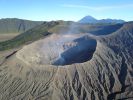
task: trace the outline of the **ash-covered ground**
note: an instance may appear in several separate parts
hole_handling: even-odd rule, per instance
[[[24,61],[25,62],[29,64],[31,63],[38,64],[42,65],[43,64],[62,65],[66,65],[74,63],[81,63],[86,61],[92,58],[94,52],[96,48],[96,40],[89,36],[89,34],[66,34],[60,35],[54,34],[46,38],[29,45],[24,47],[24,48],[17,53],[17,57]]]
[[[125,23],[121,28],[114,32],[107,35],[97,36],[82,34],[76,34],[60,35],[54,34],[50,36],[27,45],[24,45],[24,47],[0,52],[0,100],[132,100],[133,98],[133,22]]]

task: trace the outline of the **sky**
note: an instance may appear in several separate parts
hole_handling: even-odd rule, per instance
[[[0,18],[16,18],[32,20],[41,21],[61,20],[72,21],[77,21],[84,17],[88,15],[92,16],[98,19],[110,18],[115,19],[122,19],[128,21],[132,21],[133,19],[133,0],[0,0]]]

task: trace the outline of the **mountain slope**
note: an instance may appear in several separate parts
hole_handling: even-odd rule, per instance
[[[91,25],[93,24],[83,24],[71,22],[72,23],[63,22],[65,23],[62,23],[50,29],[50,32],[55,33],[65,34],[78,33],[76,34],[81,33],[90,33],[94,35],[106,35],[111,34],[111,33],[116,31],[122,27],[124,25],[122,24],[98,24],[100,23],[95,24]]]
[[[44,65],[37,64],[29,65],[25,63],[21,60],[17,58],[15,53],[17,53],[20,51],[17,51],[11,55],[6,58],[0,66],[0,99],[5,100],[15,99],[13,100],[21,99],[25,100],[29,99],[42,100],[48,100],[46,99],[53,100],[95,100],[124,100],[122,99],[133,100],[133,51],[132,53],[133,45],[133,22],[129,23],[125,23],[120,29],[113,33],[105,36],[93,36],[97,43],[96,49],[92,58],[92,59],[83,63],[77,63],[69,65],[61,66],[48,65],[44,64]]]
[[[97,23],[98,21],[98,20],[90,16],[86,16],[80,20],[79,19],[79,23]]]
[[[38,39],[43,38],[46,36],[50,35],[52,33],[48,32],[49,29],[59,24],[60,23],[56,22],[52,21],[53,22],[44,22],[43,24],[39,25],[38,26],[27,31],[13,38],[13,39],[2,42],[0,42],[0,51],[1,51],[14,48],[19,47],[25,44],[32,42],[36,40],[40,40]]]
[[[22,45],[26,43],[29,43],[44,37],[48,35],[53,33],[62,34],[69,34],[73,33],[77,34],[82,33],[89,33],[95,35],[106,35],[116,31],[124,25],[122,24],[112,24],[114,25],[106,24],[98,24],[92,25],[88,24],[84,25],[77,23],[72,22],[58,21],[54,21],[50,22],[44,22],[44,23],[33,28],[21,34],[20,34],[14,38],[13,39],[2,42],[0,42],[0,51],[1,51],[14,48]]]
[[[0,34],[9,33],[22,33],[34,27],[43,23],[44,22],[38,21],[32,21],[20,19],[14,18],[8,18],[4,19],[0,19]]]

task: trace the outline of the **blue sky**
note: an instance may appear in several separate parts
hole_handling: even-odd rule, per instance
[[[87,15],[90,15],[98,19],[107,18],[123,19],[127,21],[129,21],[133,20],[133,0],[0,0],[0,18],[19,18],[33,20],[44,20],[48,21],[53,20],[71,20],[76,21]]]

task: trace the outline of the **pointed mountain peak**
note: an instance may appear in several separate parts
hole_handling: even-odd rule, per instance
[[[84,17],[78,22],[83,23],[96,23],[97,21],[98,20],[91,16],[86,16]]]

